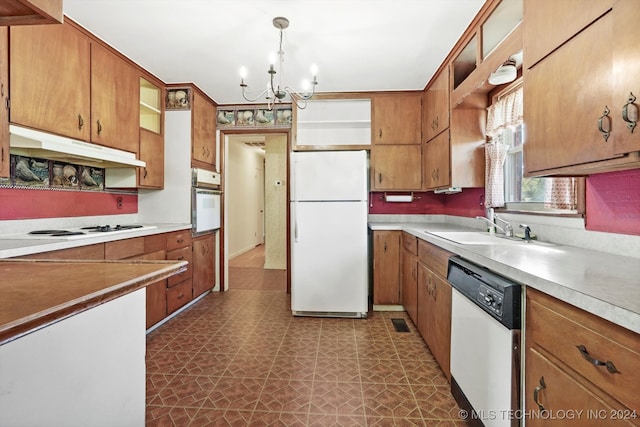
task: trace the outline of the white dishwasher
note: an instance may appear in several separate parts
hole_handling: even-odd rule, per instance
[[[521,318],[521,285],[513,282],[482,267],[457,257],[452,257],[449,261],[448,279],[452,286],[451,355],[450,365],[452,394],[462,409],[460,414],[470,426],[501,427],[512,427],[520,425],[520,340]]]

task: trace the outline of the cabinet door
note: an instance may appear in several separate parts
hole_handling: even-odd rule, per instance
[[[582,416],[573,418],[565,417],[555,417],[533,416],[527,419],[527,427],[546,426],[566,426],[595,427],[607,425],[626,426],[634,425],[631,420],[614,422],[613,417],[617,414],[625,414],[624,410],[616,411],[613,406],[592,392],[590,384],[577,382],[569,373],[552,362],[536,349],[527,348],[526,359],[525,382],[526,386],[525,397],[525,410],[530,414],[544,415],[538,404],[542,405],[547,414],[558,414],[570,412],[576,414],[582,410]]]
[[[527,68],[532,66],[545,56],[606,12],[611,6],[613,0],[564,0],[560,1],[554,0],[524,0],[523,4],[524,26],[523,42],[524,46],[524,64]]]
[[[638,98],[626,107],[628,120],[638,122],[638,110],[640,102],[640,77],[638,73],[638,64],[640,64],[640,50],[637,45],[640,38],[640,6],[637,2],[619,0],[614,4],[613,13],[614,28],[616,37],[613,46],[614,93],[612,110],[613,122],[612,137],[614,137],[615,153],[625,153],[640,151],[640,126],[632,128],[622,119],[623,113],[620,111],[631,97]]]
[[[146,328],[148,328],[165,318],[167,314],[166,280],[162,280],[147,286],[146,293]]]
[[[432,312],[432,320],[430,323],[432,327],[433,344],[430,348],[435,358],[446,377],[450,380],[450,356],[451,334],[451,305],[452,295],[451,285],[444,279],[432,272],[430,278],[431,282]]]
[[[423,100],[422,139],[425,143],[437,135],[449,127],[449,99],[450,93],[448,68],[445,68],[435,79],[431,85],[424,93]]]
[[[604,109],[613,109],[612,96],[612,24],[611,13],[591,25],[527,72],[524,79],[524,111],[526,126],[524,150],[525,172],[530,173],[536,171],[614,158],[613,140],[605,140],[598,126],[600,116],[605,129],[611,128],[610,118],[602,117]]]
[[[151,188],[162,189],[164,185],[164,139],[163,135],[140,128],[140,140],[139,159],[146,162],[146,167],[138,169],[138,186],[144,188]]]
[[[400,246],[401,231],[374,231],[374,278],[373,303],[386,305],[391,304],[400,304],[400,285],[399,280]]]
[[[8,126],[9,118],[7,101],[9,96],[8,90],[9,86],[8,71],[8,28],[0,28],[0,178],[8,178],[10,175],[10,159],[9,136],[9,131]]]
[[[215,256],[214,235],[212,234],[202,238],[194,239],[192,244],[193,250],[193,299],[208,290],[212,289],[215,285]]]
[[[139,152],[139,94],[140,90],[138,73],[133,66],[104,47],[97,43],[91,43],[91,142],[135,153]]]
[[[404,307],[412,321],[416,326],[418,323],[418,266],[417,257],[406,250],[402,250],[401,261],[402,302]]]
[[[216,141],[215,131],[216,115],[216,106],[197,91],[193,91],[192,110],[192,160],[215,166],[216,162],[216,151],[215,147]]]
[[[11,99],[10,122],[87,141],[90,137],[90,43],[87,37],[69,24],[47,25],[10,27],[10,77]]]
[[[421,141],[421,93],[403,93],[401,94],[387,94],[374,96],[372,103],[373,112],[372,117],[372,141],[376,144],[419,144]]]
[[[420,263],[419,262],[417,267],[418,273],[417,296],[417,327],[424,341],[429,345],[431,339],[430,335],[433,313],[432,299],[430,295],[431,291],[429,280],[431,274],[430,270]]]
[[[372,189],[380,191],[391,190],[420,190],[422,186],[422,145],[379,145],[372,147]]]
[[[450,146],[450,133],[447,131],[441,133],[436,137],[424,145],[424,188],[429,190],[451,186],[451,172],[450,167],[451,163]]]

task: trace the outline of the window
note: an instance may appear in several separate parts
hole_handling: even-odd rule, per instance
[[[487,128],[488,141],[487,150],[487,206],[504,208],[510,211],[521,211],[560,214],[577,214],[583,199],[583,183],[577,178],[524,178],[524,158],[523,145],[525,141],[525,127],[522,120],[522,105],[523,93],[521,86],[504,94],[500,94],[489,108]],[[500,170],[490,170],[500,168]]]

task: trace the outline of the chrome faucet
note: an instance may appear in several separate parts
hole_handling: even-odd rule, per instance
[[[504,227],[501,226],[490,220],[490,219],[483,216],[476,216],[477,219],[481,219],[486,221],[487,222],[492,226],[497,228],[498,229],[503,232],[506,237],[513,237],[513,228],[511,224],[494,214],[494,218],[504,224]]]

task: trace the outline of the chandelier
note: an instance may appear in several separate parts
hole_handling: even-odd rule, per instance
[[[289,19],[282,17],[277,17],[273,19],[273,26],[279,30],[279,51],[270,55],[270,66],[267,72],[269,76],[266,89],[262,91],[253,97],[248,94],[248,84],[244,81],[247,75],[247,71],[245,67],[241,67],[240,71],[241,79],[240,86],[242,89],[243,98],[249,102],[254,102],[263,97],[267,100],[268,109],[271,110],[275,102],[282,102],[284,98],[288,95],[296,106],[301,109],[306,108],[306,101],[312,97],[315,93],[315,87],[317,84],[317,68],[314,63],[311,68],[312,82],[304,81],[302,85],[302,91],[298,92],[282,83],[284,55],[284,51],[282,47],[283,35],[283,30],[289,27]],[[276,74],[279,74],[276,82]]]

